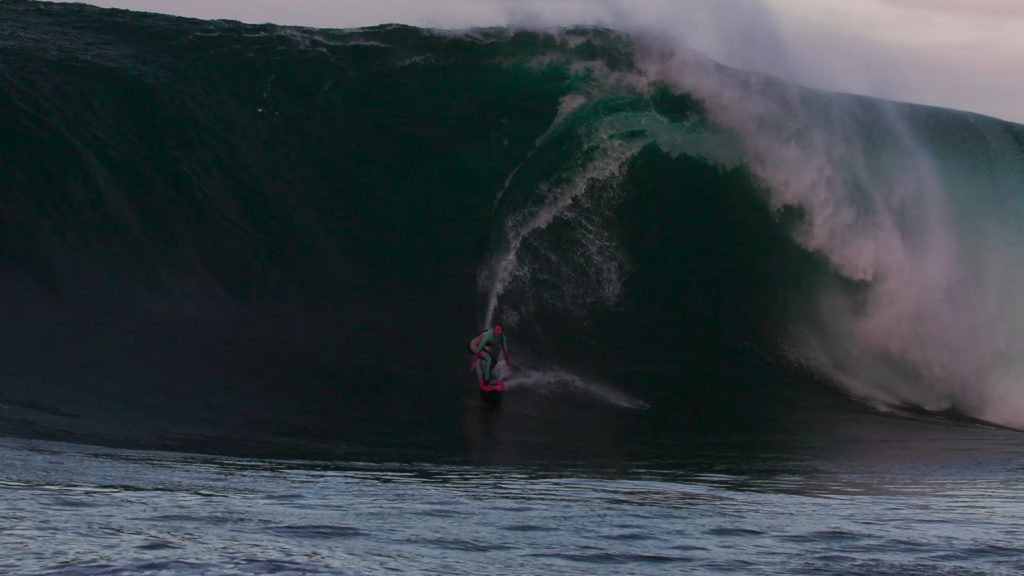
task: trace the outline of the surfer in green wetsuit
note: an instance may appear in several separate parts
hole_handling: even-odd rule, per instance
[[[497,323],[494,327],[478,334],[469,344],[469,351],[475,358],[469,370],[477,370],[478,363],[482,357],[485,361],[482,370],[477,371],[481,378],[481,383],[491,382],[491,373],[497,363],[494,347],[500,345],[510,374],[512,367],[507,348],[507,343],[503,331],[503,327]]]

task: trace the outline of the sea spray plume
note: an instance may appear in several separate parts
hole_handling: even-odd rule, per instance
[[[581,298],[596,297],[607,301],[614,300],[621,282],[621,270],[625,263],[624,256],[604,228],[591,219],[601,216],[585,211],[585,206],[595,200],[584,196],[588,189],[599,186],[596,182],[616,177],[623,162],[632,157],[636,150],[622,142],[612,142],[592,160],[579,168],[564,183],[540,187],[535,191],[548,198],[547,202],[537,205],[526,211],[511,215],[503,224],[502,246],[481,273],[480,282],[487,295],[487,301],[484,325],[489,325],[498,305],[498,299],[514,280],[529,281],[531,268],[529,259],[524,259],[519,250],[532,233],[546,229],[556,218],[571,219],[576,223],[575,232],[580,235],[577,246],[581,249],[569,254],[572,260],[562,260],[555,266],[567,272],[567,278],[580,267],[591,267],[591,272],[600,276],[598,293],[585,287],[575,291],[579,298],[568,298],[565,303],[579,303]],[[546,251],[538,244],[534,258],[563,259],[565,254]],[[618,187],[607,182],[602,188],[613,195]],[[564,286],[571,289],[572,283]]]
[[[796,211],[800,216],[792,231],[796,242],[826,260],[829,270],[818,277],[811,305],[794,307],[789,338],[795,352],[856,394],[885,403],[909,403],[933,410],[952,408],[1008,425],[1024,426],[1024,384],[1012,358],[1022,356],[1020,305],[1006,296],[1024,290],[1021,274],[1004,270],[1021,244],[1020,232],[1006,220],[989,222],[1003,233],[989,235],[981,253],[967,252],[975,224],[955,209],[957,201],[980,202],[1000,189],[972,187],[965,190],[943,170],[934,150],[922,144],[920,123],[908,118],[904,108],[890,103],[813,92],[768,77],[727,69],[687,49],[671,50],[662,45],[646,53],[642,67],[651,79],[700,98],[713,118],[741,138],[751,171],[765,187],[766,200],[777,213]],[[1013,144],[995,142],[972,125],[987,122],[950,112],[944,120],[960,122],[985,147],[1000,149]],[[1006,261],[993,261],[992,253],[1007,256]],[[1019,209],[1020,197],[1007,200]]]
[[[614,302],[620,289],[626,264],[625,257],[609,231],[600,221],[608,216],[608,208],[619,195],[619,187],[610,181],[618,176],[622,167],[646,142],[619,138],[587,120],[592,116],[601,114],[601,99],[616,92],[633,93],[637,75],[611,71],[603,61],[580,61],[553,54],[534,59],[533,66],[568,65],[579,84],[578,90],[562,98],[557,114],[548,130],[537,139],[535,148],[509,176],[495,201],[495,217],[499,222],[495,242],[496,249],[478,276],[479,287],[487,296],[483,325],[489,325],[494,318],[499,298],[512,282],[527,283],[537,281],[531,274],[556,274],[558,278],[548,277],[573,294],[559,297],[561,307],[585,308],[593,301]],[[528,177],[526,189],[518,190],[517,198],[500,205],[507,191],[516,185],[516,175],[534,159],[534,155],[546,148],[558,149],[565,142],[555,140],[560,137],[571,140],[582,137],[586,145],[579,153],[538,182]],[[573,220],[573,250],[545,250],[543,241],[529,237],[547,228],[555,219]],[[575,45],[584,40],[600,43],[604,40],[598,35],[580,31],[558,32],[551,31],[560,44]],[[513,325],[522,311],[509,309],[505,316]],[[520,252],[524,241],[532,241],[532,257]],[[596,276],[596,283],[580,282],[587,275]],[[622,42],[623,36],[611,35],[611,42]],[[546,260],[543,266],[532,266],[537,259]],[[523,293],[530,296],[534,291],[526,288]]]

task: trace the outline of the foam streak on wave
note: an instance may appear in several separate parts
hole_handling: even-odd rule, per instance
[[[544,134],[537,139],[536,146],[527,156],[508,176],[502,188],[495,197],[495,206],[497,206],[505,192],[514,179],[516,174],[519,170],[533,155],[539,147],[543,145],[553,132],[557,130],[568,115],[586,103],[586,97],[578,94],[572,94],[565,97],[561,100],[558,112],[552,124]]]
[[[484,325],[488,326],[493,321],[499,298],[509,284],[517,278],[525,278],[531,269],[520,261],[520,248],[532,233],[545,229],[557,218],[575,218],[579,225],[576,229],[588,236],[583,242],[602,279],[601,284],[604,298],[613,300],[621,282],[620,271],[624,263],[614,244],[600,227],[587,225],[586,216],[569,210],[573,205],[590,201],[585,195],[592,182],[615,177],[624,163],[638,151],[637,143],[625,142],[604,134],[601,150],[593,159],[582,166],[565,183],[540,185],[537,193],[547,200],[523,212],[512,214],[504,224],[504,249],[498,252],[480,274],[480,284],[488,293]]]
[[[586,379],[559,368],[529,369],[517,373],[504,381],[508,389],[525,388],[533,391],[546,392],[575,391],[620,408],[633,409],[642,409],[649,408],[648,404],[610,386],[606,384]]]

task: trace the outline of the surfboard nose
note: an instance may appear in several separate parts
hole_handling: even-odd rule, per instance
[[[481,391],[492,392],[504,392],[505,388],[504,383],[499,379],[493,379],[491,385],[488,385],[482,382],[480,386]]]

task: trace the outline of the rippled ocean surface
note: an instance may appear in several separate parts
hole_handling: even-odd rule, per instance
[[[108,449],[35,441],[3,441],[0,453],[1,572],[8,574],[771,574],[1021,574],[1024,570],[1021,458],[1013,456],[1014,436],[973,431],[969,442],[943,442],[930,456],[899,462],[883,457],[892,448],[879,443],[875,454],[847,457],[844,463],[811,459],[732,461],[712,458],[689,470],[635,464],[615,467],[473,466],[458,462],[328,463],[243,459]]]

